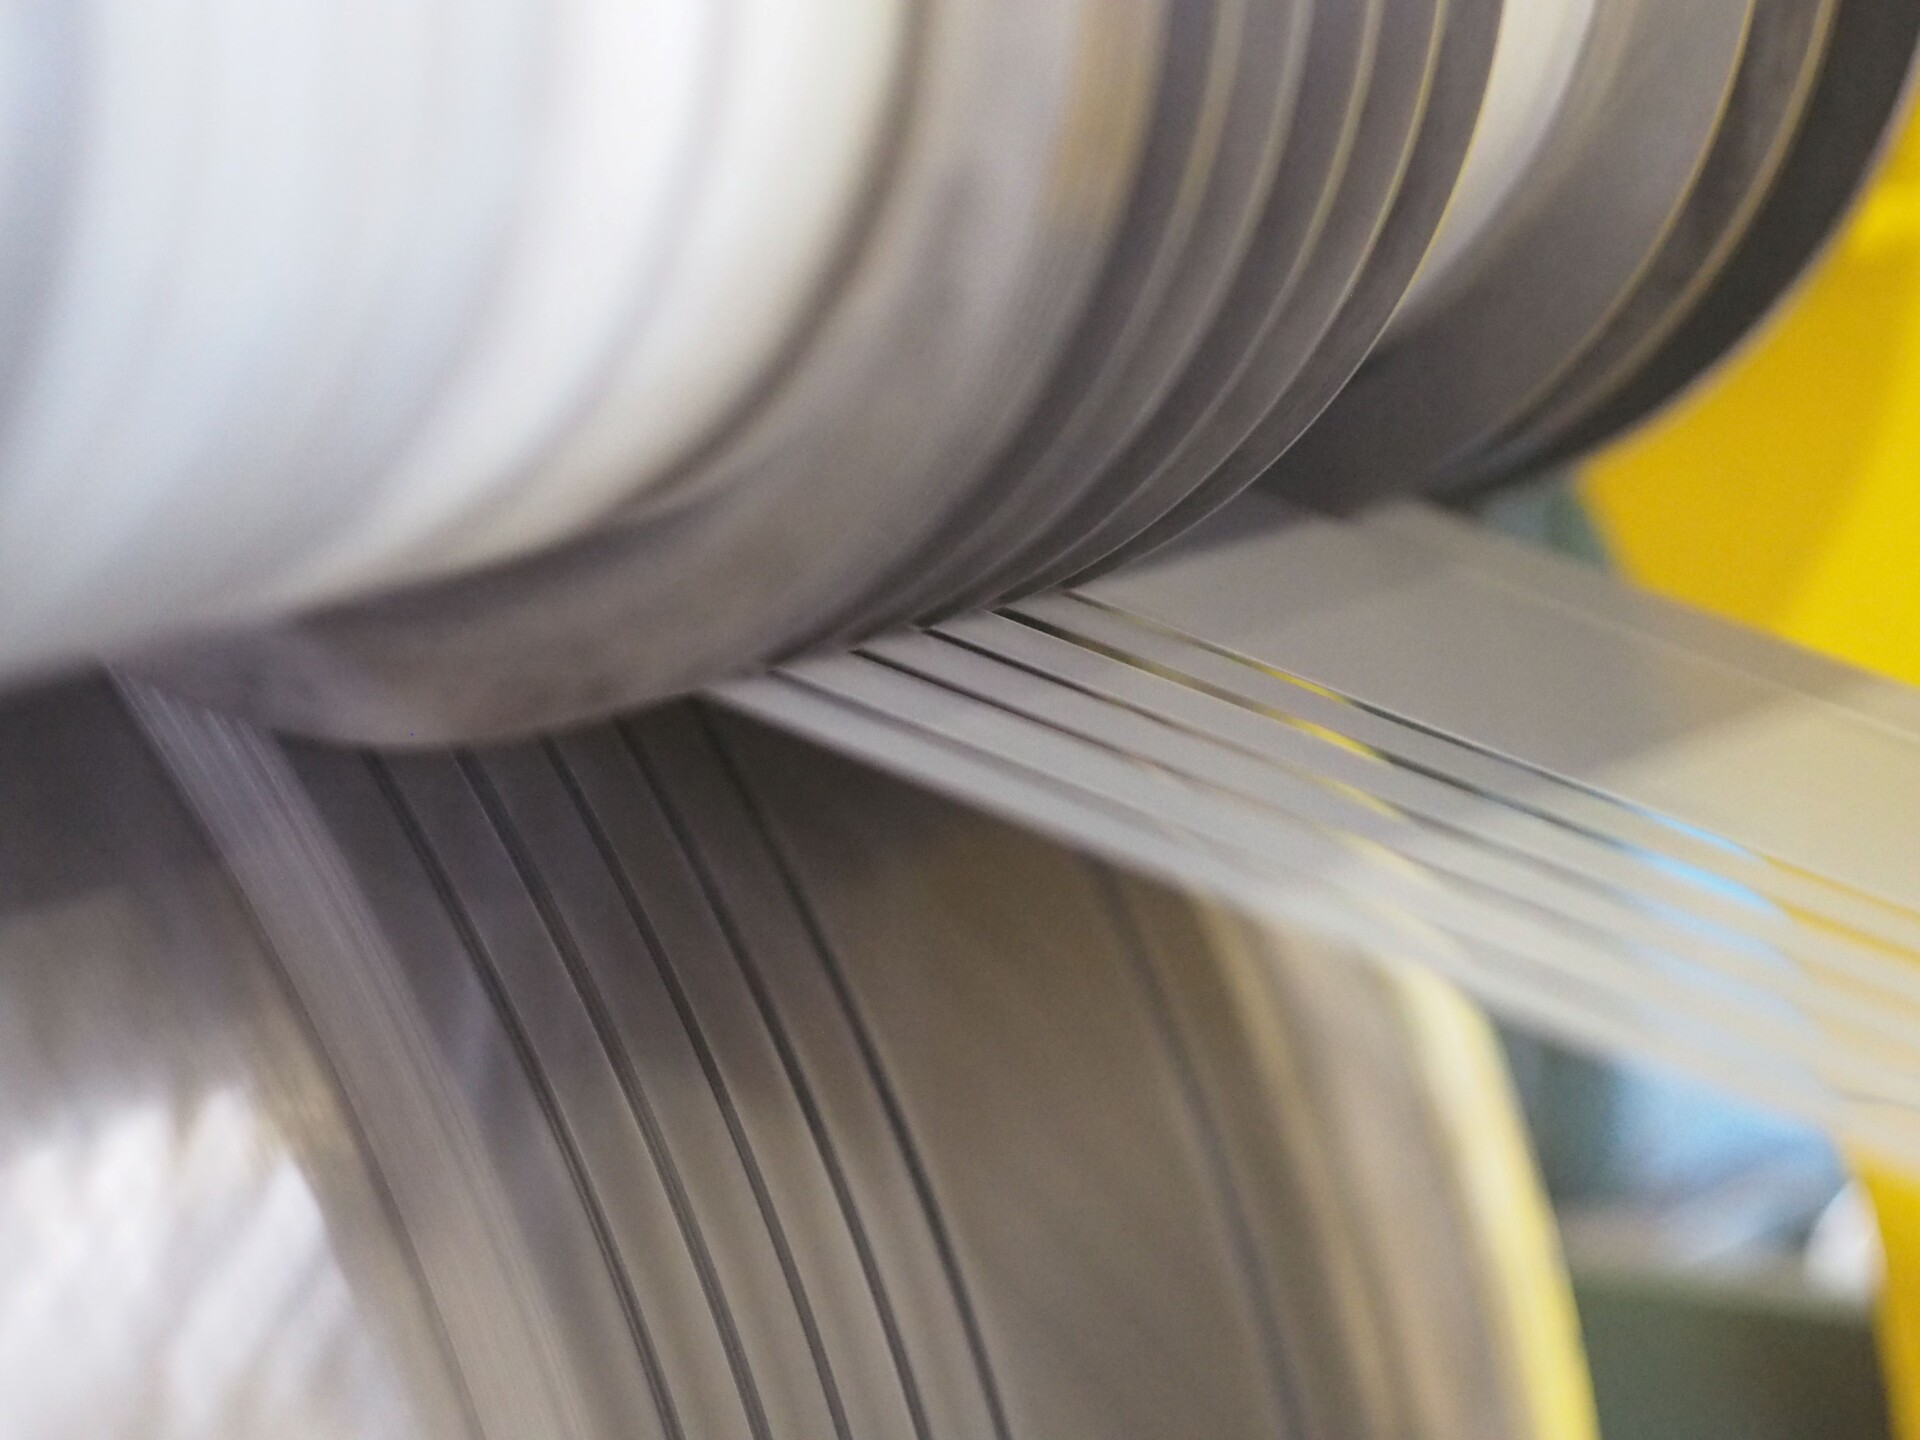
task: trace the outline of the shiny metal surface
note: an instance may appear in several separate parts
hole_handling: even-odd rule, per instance
[[[881,641],[725,687],[727,702],[1108,858],[1370,948],[1396,946],[1522,1020],[1590,1046],[1623,1049],[1682,1067],[1891,1157],[1920,1155],[1911,1106],[1920,1093],[1920,895],[1910,871],[1911,813],[1920,799],[1920,712],[1910,692],[1817,661],[1421,512],[1391,512],[1364,525],[1287,522],[1290,511],[1255,498],[1177,555],[1071,593]]]
[[[1296,501],[1347,511],[1388,493],[1472,484],[1601,436],[1686,380],[1756,318],[1830,228],[1894,110],[1920,34],[1914,0],[1601,0],[1570,70],[1536,96],[1545,144],[1522,148],[1456,277],[1396,317],[1463,175],[1502,29],[1500,0],[1131,0],[1120,8],[1075,0],[915,0],[890,128],[830,279],[778,363],[686,474],[598,530],[485,571],[291,619],[271,630],[189,641],[131,662],[175,689],[272,725],[346,741],[409,745],[510,738],[579,722],[901,625],[1084,579],[1166,544],[1261,476]]]
[[[1048,384],[979,485],[961,497],[939,532],[893,566],[860,605],[834,622],[834,632],[864,633],[884,626],[891,615],[916,613],[1018,541],[1031,523],[1023,513],[1052,494],[1062,458],[1074,457],[1090,422],[1133,424],[1137,401],[1116,405],[1112,392],[1129,374],[1143,371],[1146,385],[1172,358],[1143,352],[1168,322],[1189,330],[1195,322],[1182,312],[1217,300],[1219,252],[1243,244],[1252,209],[1271,184],[1273,157],[1291,122],[1312,8],[1292,0],[1169,6],[1159,83],[1128,208],[1120,218],[1102,273]]]
[[[775,357],[674,477],[598,531],[483,571],[0,698],[0,1434],[29,1436],[1160,1440],[1171,1435],[1367,1440],[1588,1440],[1566,1287],[1483,1024],[1444,982],[1570,1040],[1671,1062],[1893,1158],[1920,1163],[1920,891],[1908,864],[1920,788],[1920,701],[1405,508],[1353,524],[1308,519],[1268,493],[1212,513],[1278,459],[1277,490],[1337,507],[1597,434],[1718,353],[1827,232],[1893,110],[1920,33],[1920,0],[1608,0],[1547,152],[1463,289],[1388,329],[1456,186],[1499,30],[1500,0],[914,0],[886,144]],[[19,184],[30,203],[0,296],[30,320],[51,192]],[[579,724],[738,671],[705,699]],[[1193,537],[1156,563],[1106,572],[1192,525]]]
[[[1752,0],[1606,0],[1597,8],[1583,57],[1542,154],[1473,275],[1370,360],[1298,444],[1273,468],[1268,483],[1298,502],[1349,510],[1412,478],[1443,471],[1512,422],[1591,345],[1650,264],[1676,223],[1723,117],[1748,31]]]
[[[1247,436],[1199,487],[1122,549],[1098,563],[1101,571],[1160,547],[1252,483],[1305,432],[1350,379],[1384,331],[1423,261],[1448,204],[1475,126],[1477,108],[1468,98],[1483,87],[1494,53],[1501,7],[1481,0],[1447,0],[1417,137],[1391,208],[1352,289],[1304,367]]]
[[[1002,573],[1019,569],[1029,551],[1045,551],[1077,528],[1080,509],[1099,503],[1092,494],[1114,460],[1164,403],[1210,335],[1246,264],[1267,265],[1272,239],[1263,218],[1274,204],[1280,163],[1294,131],[1294,110],[1308,56],[1306,38],[1310,9],[1263,3],[1248,6],[1245,31],[1236,46],[1239,65],[1202,216],[1196,219],[1194,237],[1164,307],[1147,321],[1132,357],[1098,405],[1061,430],[1025,485],[1033,499],[1007,523],[1007,543],[968,579],[972,593],[999,593]]]
[[[1911,106],[1913,46],[1920,37],[1920,5],[1904,0],[1839,0],[1829,41],[1829,59],[1807,105],[1805,118],[1769,195],[1718,278],[1679,327],[1618,393],[1538,458],[1545,464],[1593,447],[1649,416],[1707,373],[1761,323],[1817,259],[1845,211],[1866,183],[1874,161],[1895,134],[1895,120]]]
[[[0,716],[0,784],[20,824],[0,832],[0,969],[11,1096],[0,1153],[0,1241],[22,1260],[0,1277],[9,1413],[35,1436],[627,1435],[803,1437],[1546,1436],[1529,1361],[1496,1271],[1531,1266],[1538,1298],[1566,1304],[1547,1232],[1521,1237],[1478,1204],[1431,1047],[1439,1042],[1394,958],[1258,925],[729,715],[684,705],[532,745],[395,758],[281,741],[142,688],[78,683],[15,699]],[[1576,1364],[1570,1327],[1548,1346]]]
[[[910,85],[886,177],[836,298],[777,387],[709,464],[727,475],[696,502],[485,574],[295,621],[273,633],[188,647],[155,660],[178,686],[246,713],[316,733],[400,742],[532,731],[562,713],[594,714],[689,687],[719,669],[796,646],[938,523],[1035,397],[1097,274],[1115,218],[1124,208],[1153,91],[1162,2],[926,5]]]
[[[1758,0],[1723,122],[1684,208],[1658,254],[1604,330],[1529,414],[1439,482],[1448,490],[1518,470],[1601,407],[1679,327],[1714,282],[1775,184],[1824,64],[1839,0]]]
[[[1309,29],[1304,81],[1297,112],[1259,226],[1207,333],[1155,410],[1137,419],[1123,449],[1108,458],[1102,471],[1081,481],[1082,496],[1034,545],[1051,562],[1058,547],[1079,548],[1090,529],[1100,532],[1122,514],[1151,507],[1151,499],[1179,483],[1166,478],[1168,469],[1197,437],[1209,436],[1217,407],[1251,366],[1287,362],[1290,346],[1300,339],[1284,326],[1298,291],[1321,251],[1367,108],[1386,15],[1381,0],[1335,8]],[[1400,73],[1398,91],[1387,98],[1387,116],[1419,100],[1419,80]],[[1388,159],[1404,135],[1367,137],[1374,145],[1388,146]],[[1408,37],[1402,33],[1391,48],[1397,51]],[[1400,20],[1419,11],[1395,10]],[[1138,527],[1121,522],[1122,535]],[[1351,248],[1355,237],[1339,236]]]
[[[414,1279],[420,1262],[305,1012],[261,940],[243,900],[110,693],[99,685],[10,701],[0,729],[0,988],[0,1076],[7,1098],[0,1119],[0,1426],[7,1434],[72,1440],[111,1436],[469,1437],[480,1433],[445,1351],[440,1321]]]
[[[1357,279],[1391,210],[1420,129],[1448,10],[1445,5],[1419,0],[1412,4],[1387,4],[1378,20],[1324,218],[1296,277],[1269,297],[1262,331],[1229,371],[1211,376],[1208,404],[1166,451],[1133,452],[1122,458],[1120,472],[1136,477],[1096,524],[1048,573],[1069,574],[1085,566],[1076,556],[1107,553],[1117,535],[1131,539],[1174,504],[1200,491],[1304,370]]]

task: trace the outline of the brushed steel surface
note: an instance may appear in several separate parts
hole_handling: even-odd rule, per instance
[[[1087,532],[1144,506],[1141,498],[1177,485],[1165,475],[1196,437],[1210,435],[1217,408],[1251,367],[1286,362],[1300,338],[1287,327],[1298,293],[1311,272],[1356,260],[1351,250],[1365,240],[1343,234],[1345,253],[1330,262],[1323,248],[1366,117],[1388,13],[1380,0],[1333,8],[1309,28],[1304,83],[1292,129],[1255,235],[1205,337],[1154,412],[1139,419],[1124,448],[1112,455],[1077,505],[1041,541],[1076,546]],[[1390,185],[1393,177],[1378,172],[1405,141],[1406,110],[1421,98],[1420,76],[1396,71],[1384,108],[1376,102],[1374,117],[1388,129],[1397,117],[1403,130],[1388,137],[1370,133],[1369,174],[1379,184]],[[1403,55],[1408,40],[1419,41],[1426,32],[1400,29],[1387,53]],[[1347,191],[1352,206],[1381,202],[1363,183]],[[1418,7],[1392,12],[1399,21],[1422,14]]]
[[[1175,506],[1125,546],[1098,562],[1100,572],[1147,553],[1173,538],[1251,484],[1306,431],[1349,380],[1385,330],[1429,248],[1447,206],[1474,130],[1478,107],[1471,97],[1481,91],[1492,61],[1501,7],[1471,0],[1447,0],[1417,135],[1391,207],[1349,294],[1302,368],[1272,401],[1258,423],[1210,475]],[[1061,575],[1063,581],[1089,578],[1092,569]]]
[[[1389,324],[1447,207],[1473,132],[1499,30],[1500,0],[1128,0],[1127,5],[918,0],[892,128],[831,284],[776,371],[692,475],[602,531],[481,574],[138,657],[133,668],[220,707],[302,733],[399,746],[503,738],[591,719],[885,629],[1100,575],[1172,540],[1264,474],[1273,492],[1340,511],[1407,489],[1470,485],[1598,439],[1673,392],[1747,330],[1832,227],[1896,111],[1920,32],[1920,0],[1603,0],[1560,111],[1459,286],[1395,329]]]

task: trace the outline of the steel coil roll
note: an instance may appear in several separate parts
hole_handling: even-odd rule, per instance
[[[1806,264],[1859,184],[1903,95],[1920,19],[1914,0],[814,0],[304,4],[262,15],[203,0],[102,4],[81,13],[8,12],[2,58],[20,69],[0,151],[0,288],[10,317],[0,358],[0,674],[24,675],[103,653],[266,723],[333,738],[409,743],[518,735],[684,692],[732,672],[1081,579],[1152,549],[1258,480],[1301,504],[1349,510],[1385,493],[1479,487],[1598,442],[1680,390],[1749,329]]]

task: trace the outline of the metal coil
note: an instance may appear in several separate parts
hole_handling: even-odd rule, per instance
[[[214,1435],[812,1437],[1549,1437],[1589,1430],[1568,1293],[1484,1022],[1434,983],[1360,952],[1242,920],[728,715],[685,705],[549,742],[404,758],[285,743],[152,691],[90,683],[43,690],[0,711],[0,1005],[6,1108],[0,1116],[1,1416],[18,1433]]]
[[[111,652],[202,698],[305,733],[400,744],[511,735],[590,718],[803,652],[1088,577],[1163,543],[1257,480],[1294,499],[1345,510],[1392,491],[1475,487],[1603,439],[1686,385],[1744,333],[1804,266],[1863,177],[1905,89],[1920,13],[1911,0],[1340,0],[808,0],[807,5],[493,1],[440,50],[434,0],[250,20],[201,0],[169,0],[182,13],[110,4],[89,25],[13,22],[8,52],[42,66],[4,155],[0,267],[19,313],[6,358],[7,443],[0,450],[0,672]]]

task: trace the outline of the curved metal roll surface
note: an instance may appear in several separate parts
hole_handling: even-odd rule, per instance
[[[1920,5],[1911,0],[1838,0],[1825,62],[1774,184],[1722,269],[1691,312],[1619,390],[1536,457],[1536,463],[1552,463],[1591,448],[1647,418],[1709,372],[1775,309],[1829,242],[1847,208],[1859,194],[1892,133],[1892,120],[1911,104],[1915,47],[1920,43]]]
[[[1901,103],[1920,31],[1920,0],[1360,0],[817,0],[819,26],[758,104],[753,83],[795,12],[746,0],[729,21],[689,0],[539,13],[531,0],[490,0],[439,92],[409,66],[412,8],[310,63],[366,92],[369,133],[389,121],[443,190],[369,174],[358,240],[296,223],[302,205],[384,150],[324,125],[324,108],[266,85],[221,92],[216,152],[261,162],[234,116],[278,115],[318,149],[287,151],[284,194],[213,177],[186,189],[197,140],[151,100],[102,89],[120,143],[154,109],[157,160],[139,204],[182,207],[196,238],[231,210],[288,296],[270,367],[225,390],[186,375],[174,406],[152,346],[111,344],[178,263],[188,318],[243,310],[251,291],[162,225],[123,236],[141,282],[113,304],[100,256],[48,257],[43,170],[71,160],[51,122],[41,165],[0,135],[0,202],[20,218],[0,240],[0,289],[27,309],[48,262],[69,278],[60,314],[111,318],[19,353],[15,388],[73,452],[71,507],[43,464],[0,460],[0,543],[30,557],[36,591],[0,668],[85,659],[87,636],[166,684],[275,726],[343,741],[413,746],[521,737],[1123,565],[1194,525],[1259,478],[1299,503],[1350,510],[1386,494],[1483,484],[1604,437],[1673,393],[1739,338],[1819,248]],[[620,85],[596,43],[629,22],[653,27],[672,93]],[[154,65],[226,74],[216,32],[180,32]],[[80,423],[123,371],[137,403],[95,443]],[[793,214],[759,273],[750,232],[787,197]],[[310,303],[340,266],[368,282],[324,315]],[[440,251],[444,293],[416,285],[422,251]],[[197,467],[183,460],[200,429],[231,436]],[[268,27],[232,37],[241,58],[270,53]],[[86,201],[87,237],[111,210],[112,186]],[[536,57],[501,40],[524,31],[556,47]],[[20,30],[54,64],[59,34]],[[425,230],[384,199],[433,211]]]
[[[1542,158],[1512,202],[1476,272],[1404,335],[1393,335],[1271,473],[1270,482],[1290,497],[1323,507],[1353,508],[1415,476],[1433,477],[1494,436],[1584,354],[1670,234],[1721,123],[1748,33],[1753,0],[1685,0],[1681,3],[1603,0]]]
[[[1682,323],[1716,278],[1772,187],[1798,128],[1824,61],[1838,0],[1756,0],[1751,28],[1719,131],[1681,212],[1661,248],[1599,336],[1528,412],[1464,464],[1452,467],[1439,482],[1451,490],[1475,478],[1516,471],[1599,408]]]
[[[1286,359],[1286,319],[1326,237],[1366,108],[1387,11],[1382,0],[1367,0],[1366,4],[1334,7],[1309,28],[1304,82],[1296,115],[1254,236],[1204,338],[1154,411],[1140,418],[1126,444],[1097,475],[1089,477],[1082,499],[1038,541],[1076,548],[1133,510],[1149,507],[1173,482],[1166,475],[1188,446],[1211,433],[1221,401],[1249,369]],[[1402,100],[1409,98],[1405,76],[1399,76]]]
[[[1162,310],[1181,299],[1179,280],[1208,280],[1210,251],[1231,238],[1215,215],[1224,205],[1232,218],[1250,199],[1233,191],[1267,177],[1246,162],[1247,138],[1229,129],[1273,129],[1276,117],[1287,117],[1299,83],[1299,44],[1272,43],[1309,25],[1311,4],[1293,0],[1251,6],[1239,0],[1169,6],[1151,121],[1146,125],[1134,184],[1102,268],[1044,389],[1010,435],[979,484],[961,494],[940,529],[876,580],[857,605],[831,623],[831,632],[869,633],[897,613],[914,613],[1026,531],[1022,510],[1047,494],[1053,477],[1034,463],[1047,457],[1076,454],[1072,441],[1129,368],[1137,368]],[[1230,163],[1216,184],[1215,166],[1224,157]]]
[[[10,1345],[7,1405],[43,1435],[98,1434],[165,1373],[182,1435],[944,1437],[1544,1437],[1494,1269],[1520,1255],[1554,1286],[1551,1251],[1518,1249],[1473,1203],[1411,1004],[1392,965],[1256,926],[738,719],[684,705],[538,744],[400,758],[282,742],[150,691],[45,690],[0,712],[7,798],[46,829],[0,831],[0,958],[11,1094],[0,1164],[4,1244],[37,1214],[76,1239],[109,1225],[96,1271],[11,1267],[0,1280],[0,1312],[85,1302],[86,1324]],[[186,1326],[154,1324],[160,1298],[134,1275],[194,1298]]]
[[[1133,557],[1184,532],[1253,482],[1306,430],[1347,383],[1391,321],[1434,238],[1445,213],[1475,130],[1478,96],[1491,68],[1501,11],[1491,0],[1447,0],[1429,96],[1401,186],[1366,264],[1328,332],[1288,392],[1279,398],[1254,432],[1201,487],[1098,568]]]
[[[1375,186],[1389,172],[1386,209],[1371,217],[1361,264],[1293,316],[1295,330],[1312,334],[1295,360],[1251,387],[1255,404],[1234,406],[1240,417],[1222,436],[1232,442],[1223,452],[1190,454],[1184,464],[1201,479],[1185,485],[1172,505],[1115,549],[1088,562],[1096,547],[1083,547],[1080,561],[1062,565],[1039,581],[1064,580],[1117,565],[1156,548],[1247,486],[1299,437],[1351,375],[1384,328],[1434,235],[1472,135],[1471,111],[1457,97],[1476,92],[1492,60],[1498,7],[1473,0],[1441,0],[1424,31],[1406,22],[1400,50],[1377,82],[1386,92],[1370,99],[1385,114],[1384,135],[1404,137],[1398,151],[1374,138]],[[1364,210],[1354,209],[1347,223],[1359,223]]]
[[[929,531],[991,457],[995,438],[1031,403],[1096,276],[1114,218],[1123,208],[1151,98],[1162,2],[926,5],[906,104],[864,239],[831,306],[779,385],[711,463],[729,475],[695,502],[477,576],[320,613],[272,632],[181,649],[158,661],[181,687],[306,732],[402,743],[532,731],[564,714],[595,714],[699,684],[719,670],[801,646],[893,558]]]

